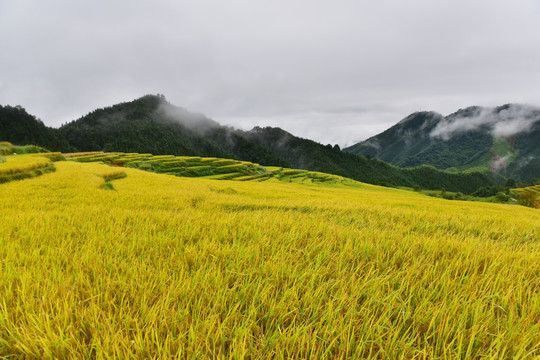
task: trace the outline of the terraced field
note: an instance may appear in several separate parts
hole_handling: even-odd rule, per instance
[[[520,206],[445,200],[426,196],[413,192],[334,180],[305,183],[305,179],[323,179],[324,174],[307,174],[301,178],[297,172],[215,159],[161,157],[133,154],[81,154],[71,156],[88,162],[56,161],[56,171],[31,179],[0,184],[0,358],[79,359],[133,358],[142,359],[531,359],[540,358],[540,211]],[[240,181],[179,177],[154,172],[177,167],[178,174],[207,163],[218,169],[236,164],[246,175],[271,174],[271,178]],[[23,168],[27,158],[19,155],[8,157],[10,165]],[[141,161],[136,166],[153,172],[128,167],[130,161]]]
[[[19,180],[38,176],[55,170],[54,164],[52,163],[51,159],[42,154],[32,154],[30,155],[13,155],[4,157],[4,162],[0,162],[0,183],[3,183],[15,180]],[[56,154],[50,153],[54,156]]]
[[[47,150],[32,145],[26,146],[15,146],[8,142],[0,142],[0,183],[4,183],[15,180],[20,180],[35,177],[55,170],[53,162],[64,159],[61,153],[57,152],[43,152]],[[22,153],[22,155],[17,155],[17,153]]]
[[[519,203],[523,205],[531,207],[540,208],[540,185],[536,185],[534,186],[530,186],[528,187],[515,189],[515,191],[518,195]]]
[[[164,155],[154,156],[150,154],[86,152],[82,153],[64,154],[69,159],[81,162],[101,162],[115,166],[130,167],[158,173],[187,177],[196,177],[215,180],[258,181],[278,180],[284,182],[289,182],[320,185],[332,185],[341,184],[352,186],[359,183],[340,176],[311,171],[265,166],[249,162],[217,158]]]
[[[535,193],[539,198],[540,196],[540,185],[534,185],[536,186],[532,186],[524,188],[517,189],[517,191],[523,192],[524,191],[529,191]]]

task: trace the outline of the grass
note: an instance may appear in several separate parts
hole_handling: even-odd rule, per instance
[[[57,161],[57,171],[44,176],[0,185],[2,224],[0,230],[0,355],[16,358],[210,358],[430,359],[457,358],[527,359],[540,357],[540,244],[540,211],[524,207],[437,199],[412,192],[357,183],[319,186],[280,182],[276,176],[266,181],[223,181],[177,177],[100,164]],[[125,177],[110,181],[116,191],[102,189],[112,171]]]

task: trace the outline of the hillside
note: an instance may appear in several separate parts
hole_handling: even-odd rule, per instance
[[[44,125],[42,121],[30,114],[23,108],[19,106],[4,106],[0,105],[0,141],[6,141],[14,144],[21,145],[32,144],[56,151],[71,151],[72,149],[68,142],[57,129],[51,128]]]
[[[299,138],[278,128],[256,128],[250,131],[244,131],[222,126],[201,114],[193,113],[171,104],[161,95],[148,95],[135,100],[96,110],[57,129],[49,129],[69,142],[69,146],[76,151],[98,151],[136,153],[150,153],[157,155],[199,156],[227,158],[256,163],[263,165],[302,169],[334,174],[373,184],[392,186],[419,186],[426,189],[443,189],[470,194],[481,187],[491,187],[501,181],[484,174],[463,174],[442,172],[431,167],[422,167],[407,169],[401,169],[377,160],[342,152],[337,147],[325,146],[310,140]],[[58,151],[58,147],[51,146],[49,150]]]
[[[182,155],[224,157],[253,162],[265,165],[286,167],[330,173],[369,183],[396,186],[418,186],[431,189],[442,189],[471,193],[483,186],[491,186],[495,184],[494,178],[478,174],[449,174],[426,167],[402,170],[379,161],[344,153],[335,148],[297,137],[278,128],[256,128],[250,131],[244,131],[222,126],[202,115],[190,113],[167,102],[163,97],[149,95],[133,101],[98,110],[61,128],[61,133],[79,150],[95,150]]]
[[[492,171],[506,177],[512,177],[525,182],[540,177],[540,110],[529,106],[509,104],[495,108],[472,107],[460,110],[445,117],[435,112],[421,112],[412,114],[382,133],[345,149],[346,152],[378,158],[398,166],[405,167],[429,164],[440,169],[459,170],[475,170]]]
[[[539,263],[540,211],[523,207],[436,199],[412,192],[361,184],[351,187],[263,181],[235,181],[186,178],[94,163],[55,162],[56,171],[31,179],[0,184],[2,283],[0,290],[0,356],[19,358],[313,358],[431,358],[525,358],[537,354],[540,293]]]
[[[472,173],[456,173],[441,171],[429,166],[420,166],[412,168],[399,168],[382,161],[340,151],[337,147],[324,146],[311,140],[299,138],[278,128],[265,128],[256,128],[244,135],[249,139],[269,148],[297,168],[331,173],[368,183],[389,186],[404,186],[413,187],[417,185],[426,189],[444,189],[452,191],[457,191],[469,194],[481,187],[496,185],[500,180],[490,176],[476,172]]]
[[[336,185],[355,186],[361,184],[356,181],[339,176],[323,173],[290,168],[262,166],[256,163],[211,157],[200,157],[165,155],[158,155],[131,153],[118,153],[88,152],[86,153],[78,153],[64,154],[67,159],[85,163],[92,162],[104,163],[117,167],[129,167],[157,173],[186,177],[196,177],[215,180],[258,181],[258,182],[275,180],[289,183],[293,182],[313,185],[332,186]]]
[[[179,121],[172,114],[164,99],[158,96],[146,96],[131,102],[119,104],[106,108],[96,110],[79,119],[61,127],[60,131],[76,149],[83,151],[97,151],[95,150],[134,152],[148,152],[158,154],[174,154],[212,156],[224,156],[231,155],[186,125],[188,120],[209,127],[214,125],[212,121],[201,115],[186,112],[182,113],[180,107],[177,112],[183,121]]]

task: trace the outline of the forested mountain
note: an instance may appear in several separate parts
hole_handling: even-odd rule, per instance
[[[61,127],[60,131],[69,141],[73,146],[80,150],[96,150],[181,155],[206,156],[232,158],[256,162],[266,165],[288,166],[290,165],[270,151],[251,142],[240,136],[241,132],[223,126],[201,114],[191,112],[171,104],[162,96],[147,95],[136,100],[93,111],[89,114]]]
[[[486,171],[490,170],[504,176],[526,181],[540,177],[540,109],[522,105],[510,104],[494,108],[471,107],[463,109],[445,117],[435,112],[419,112],[410,115],[384,132],[343,150],[351,153],[378,158],[401,167],[408,167],[429,164],[440,169],[457,170],[473,169]]]
[[[202,126],[214,126],[213,122],[201,115],[186,112],[185,122],[181,122],[172,117],[164,99],[159,96],[145,96],[134,101],[96,110],[77,120],[63,126],[59,129],[61,134],[66,137],[73,146],[82,151],[104,150],[109,151],[138,152],[160,154],[176,154],[225,157],[231,155],[186,125],[188,117],[191,122],[199,121]],[[182,113],[179,107],[178,114]]]
[[[58,129],[50,128],[44,125],[42,121],[38,119],[34,116],[27,113],[25,109],[20,106],[4,106],[0,105],[0,141],[7,141],[14,144],[21,145],[31,144],[60,151],[70,151],[71,147],[66,139],[60,133]]]
[[[243,131],[223,126],[201,114],[193,113],[171,104],[161,95],[148,95],[141,98],[94,111],[57,129],[47,128],[38,121],[33,132],[42,131],[56,135],[58,140],[68,141],[70,149],[81,151],[91,151],[95,150],[162,154],[208,156],[230,158],[249,161],[265,165],[281,166],[325,172],[344,176],[368,183],[395,186],[418,186],[429,189],[443,189],[471,193],[480,187],[491,186],[496,182],[493,177],[479,173],[465,174],[444,172],[428,166],[406,169],[401,169],[379,160],[343,152],[336,146],[322,145],[313,141],[297,137],[279,128],[257,127],[250,131]],[[52,143],[48,146],[28,139],[27,143],[35,143],[53,150],[64,151],[65,147]]]
[[[344,176],[364,182],[375,184],[408,186],[412,187],[416,185],[428,189],[444,189],[472,193],[480,187],[491,186],[496,183],[495,178],[488,175],[476,172],[467,174],[445,172],[430,166],[421,166],[405,169],[399,168],[383,161],[340,151],[338,146],[322,145],[311,140],[299,138],[279,128],[256,128],[244,134],[249,139],[258,143],[270,149],[290,163],[296,168],[325,172]]]

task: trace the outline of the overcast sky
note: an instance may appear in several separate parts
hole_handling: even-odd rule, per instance
[[[155,0],[0,0],[0,104],[21,105],[48,125],[56,127],[98,108],[132,100],[146,94],[162,93],[174,104],[206,115],[221,123],[247,129],[256,125],[280,126],[296,135],[327,143],[349,145],[384,130],[414,111],[433,110],[445,115],[471,105],[495,106],[513,102],[540,105],[540,0],[325,0],[196,0],[191,1]]]

